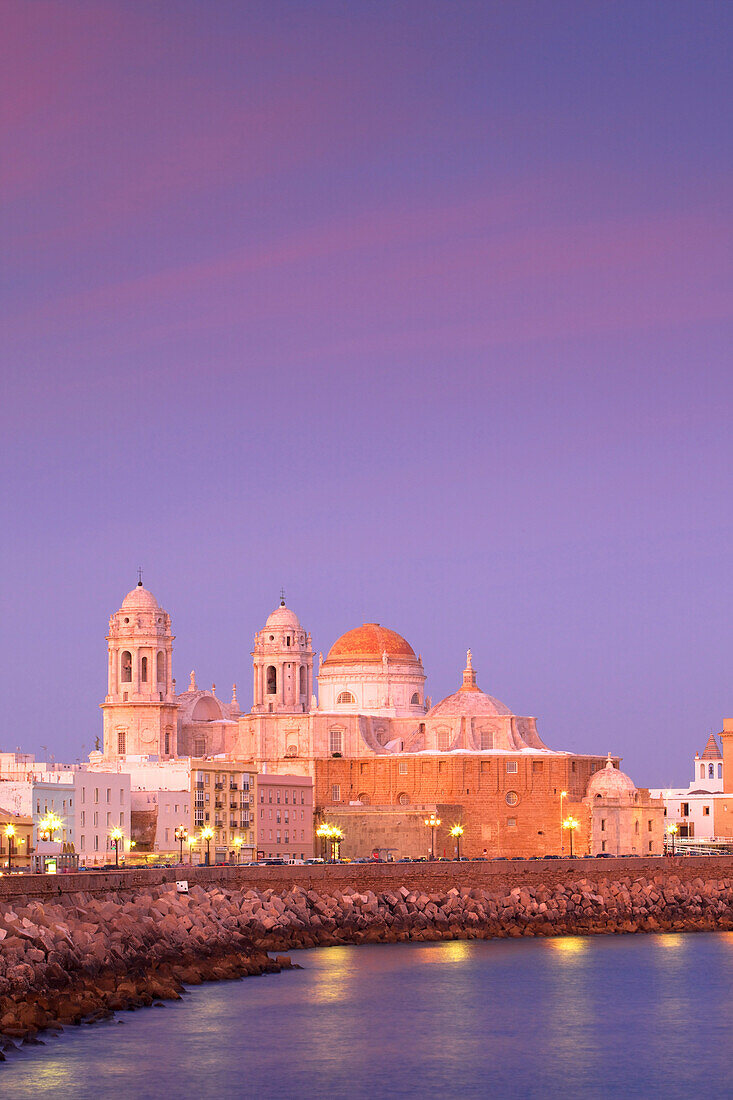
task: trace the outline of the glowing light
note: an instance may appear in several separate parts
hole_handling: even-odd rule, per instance
[[[563,828],[575,831],[574,830],[580,827],[580,822],[570,815],[563,821]]]
[[[210,841],[214,836],[214,829],[210,826],[205,826],[201,832],[201,838],[206,841]]]
[[[114,842],[118,842],[124,840],[124,835],[123,831],[120,827],[116,826],[111,829],[109,834],[110,838]]]
[[[424,823],[426,827],[434,828],[441,825],[441,819],[437,818],[434,814],[431,814],[430,817],[425,819]]]
[[[48,812],[41,820],[38,827],[39,833],[48,834],[49,839],[53,841],[53,834],[62,827],[62,820],[53,812]]]
[[[243,839],[239,836],[235,836],[232,841],[233,846],[238,849],[240,849],[243,843]]]
[[[15,829],[12,823],[8,823],[4,829],[4,835],[9,839],[14,838],[15,834]]]
[[[678,824],[673,822],[668,826],[667,831],[670,835],[674,835],[678,833],[679,829]]]
[[[454,837],[460,837],[464,834],[464,830],[463,825],[457,824],[451,827],[450,831],[450,835]]]

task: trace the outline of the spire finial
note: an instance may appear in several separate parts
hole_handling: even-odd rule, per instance
[[[237,692],[237,687],[236,683],[233,684],[232,693],[231,706],[238,707]]]
[[[142,588],[142,567],[138,567],[138,586]]]
[[[198,690],[197,687],[195,675],[195,671],[193,669],[190,674],[189,691],[193,692]]]
[[[478,691],[476,680],[476,673],[472,664],[472,652],[469,648],[467,651],[467,663],[463,673],[463,681],[460,690],[469,691]]]
[[[467,651],[467,668],[472,668],[472,652],[470,648]]]
[[[285,594],[284,589],[285,588],[281,587],[280,594],[280,606],[283,607],[285,606]]]

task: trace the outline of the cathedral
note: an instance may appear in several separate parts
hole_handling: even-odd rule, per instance
[[[377,623],[365,623],[341,635],[315,666],[312,637],[283,599],[253,638],[251,709],[241,710],[235,684],[229,704],[197,685],[193,671],[186,691],[178,693],[172,673],[173,637],[170,616],[140,581],[110,620],[108,639],[108,692],[103,704],[105,761],[120,762],[129,756],[157,756],[160,761],[221,756],[247,760],[256,771],[295,774],[313,778],[316,812],[342,825],[354,844],[390,848],[389,838],[412,833],[424,848],[424,813],[439,814],[445,835],[438,835],[438,848],[453,850],[446,829],[457,821],[465,827],[465,853],[550,854],[564,851],[563,816],[571,812],[586,820],[587,847],[609,843],[602,835],[599,794],[589,781],[609,765],[618,769],[618,758],[570,753],[549,748],[538,734],[535,717],[521,716],[479,687],[470,649],[457,691],[433,705],[425,692],[426,678],[421,657],[400,634]],[[659,807],[650,807],[638,854],[661,850],[662,828]],[[649,798],[628,780],[626,808],[641,813]]]

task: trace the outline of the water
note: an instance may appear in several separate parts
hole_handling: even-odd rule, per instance
[[[568,1097],[729,1097],[733,1086],[733,933],[458,942],[334,948],[294,953],[304,970],[195,988],[183,1001],[117,1017],[125,1022],[69,1030],[43,1047],[27,1048],[0,1066],[1,1100],[111,1100],[327,1097]]]

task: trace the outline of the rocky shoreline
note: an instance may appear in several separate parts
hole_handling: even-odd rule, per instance
[[[171,882],[133,891],[113,890],[106,894],[70,893],[45,901],[21,896],[0,902],[0,1032],[7,1042],[38,1042],[38,1033],[103,1020],[115,1012],[180,998],[189,984],[276,972],[294,965],[288,956],[267,954],[302,948],[348,944],[671,931],[676,932],[733,930],[733,878],[683,880],[674,873],[649,877],[577,877],[566,882],[486,888],[460,886],[427,892],[403,885],[378,892],[350,887],[310,890],[296,884],[279,890],[196,885],[182,895]]]

